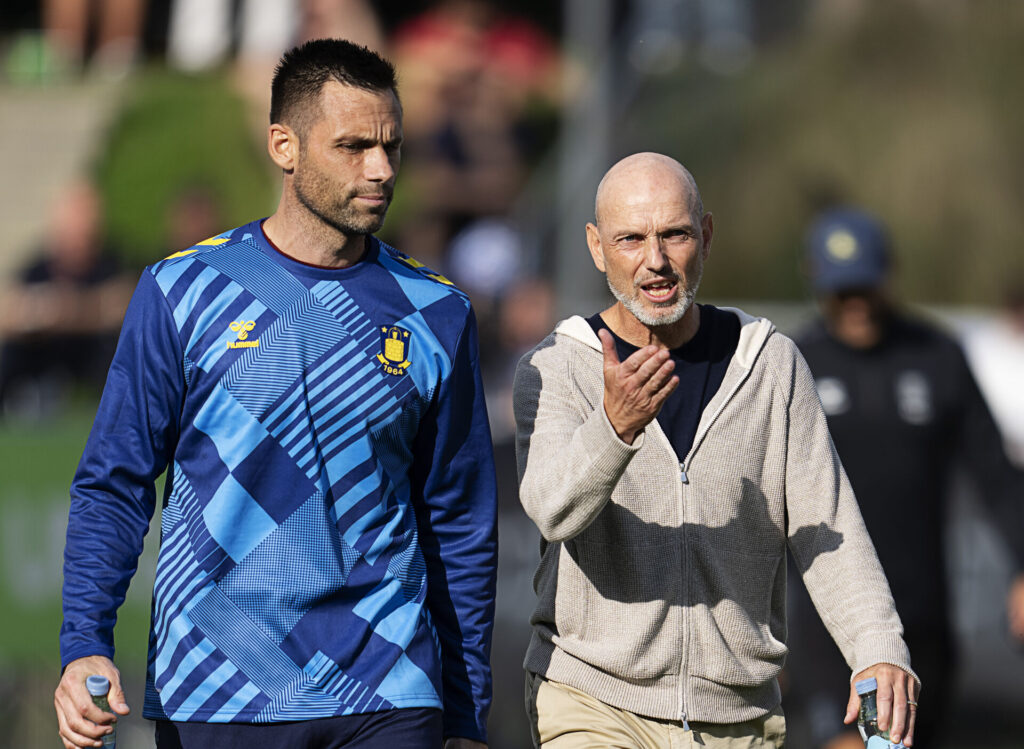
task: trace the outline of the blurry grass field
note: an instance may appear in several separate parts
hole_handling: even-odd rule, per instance
[[[54,674],[59,669],[58,636],[61,619],[60,593],[64,538],[69,502],[68,490],[91,425],[93,410],[82,407],[57,421],[35,426],[5,423],[0,428],[0,600],[0,663],[7,667],[52,667]],[[144,663],[147,646],[149,604],[156,545],[156,530],[147,539],[147,550],[121,611],[115,635],[120,660]]]

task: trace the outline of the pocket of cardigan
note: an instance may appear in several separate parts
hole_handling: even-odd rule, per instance
[[[786,573],[778,555],[752,555],[701,544],[695,547],[690,578],[690,631],[688,656],[693,674],[720,684],[737,687],[757,687],[778,675],[786,654],[784,608],[785,587],[777,577]]]
[[[680,570],[681,552],[679,542],[636,546],[581,542],[572,544],[570,554],[583,595],[578,598],[579,610],[571,613],[579,627],[576,642],[561,643],[561,647],[583,661],[622,678],[641,680],[677,673],[680,661],[681,610],[679,605],[682,585]]]

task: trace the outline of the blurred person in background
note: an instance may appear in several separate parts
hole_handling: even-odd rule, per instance
[[[172,0],[168,22],[167,59],[171,67],[190,72],[196,72],[209,69],[224,63],[236,50],[240,59],[272,65],[293,41],[300,19],[299,0],[189,0]]]
[[[345,38],[376,51],[383,51],[385,47],[384,33],[372,3],[367,0],[300,0],[300,19],[296,41],[300,43],[317,38]]]
[[[467,297],[447,280],[372,236],[384,224],[401,158],[402,113],[393,66],[371,51],[342,40],[315,40],[286,52],[273,79],[267,150],[283,179],[276,212],[178,252],[144,270],[132,299],[90,437],[73,481],[65,550],[60,680],[54,699],[64,747],[97,745],[113,720],[129,713],[114,658],[114,626],[156,505],[154,480],[167,469],[143,717],[155,720],[158,749],[258,749],[392,746],[459,749],[484,748],[491,689],[489,663],[496,567],[496,504],[493,459],[479,368],[475,319]],[[85,679],[94,672],[111,680],[110,713],[95,708],[85,691]]]
[[[786,551],[789,547],[856,679],[877,678],[880,726],[912,745],[918,686],[892,598],[831,441],[811,377],[794,344],[765,319],[694,301],[711,248],[714,225],[691,174],[680,163],[661,154],[641,153],[624,158],[608,171],[597,188],[596,221],[585,226],[590,256],[618,301],[603,312],[566,319],[520,361],[515,375],[514,402],[521,503],[543,536],[530,643],[526,654],[527,704],[536,746],[648,746],[782,747],[786,733],[777,678],[786,656]],[[846,671],[834,679],[850,695],[852,722],[858,702]]]
[[[172,0],[168,19],[167,60],[172,67],[189,72],[209,70],[231,62],[234,86],[249,102],[255,119],[262,125],[263,114],[269,105],[269,92],[265,84],[280,56],[289,47],[317,38],[344,38],[375,51],[384,52],[383,33],[373,5],[367,0]]]
[[[519,502],[515,446],[515,429],[512,396],[514,372],[519,359],[547,335],[556,321],[555,294],[551,282],[544,278],[521,276],[507,285],[496,303],[495,325],[490,336],[482,332],[481,343],[482,367],[493,441],[499,505],[499,571],[495,621],[495,641],[502,644],[492,651],[492,667],[494,674],[494,708],[491,713],[492,745],[514,749],[530,745],[529,724],[522,708],[523,684],[523,655],[529,643],[531,628],[524,615],[535,603],[532,581],[539,560],[538,549],[540,538],[536,527],[524,513]]]
[[[128,71],[138,60],[140,52],[140,40],[147,0],[43,0],[43,20],[47,39],[60,63],[73,70],[82,69],[88,64],[105,73],[118,75]],[[94,44],[89,44],[90,39],[95,39]]]
[[[172,0],[168,21],[168,61],[174,68],[194,72],[212,68],[225,62],[234,53],[243,65],[273,63],[288,46],[317,38],[345,38],[374,50],[383,49],[383,36],[379,22],[371,4],[365,0]]]
[[[510,443],[514,436],[514,417],[512,409],[512,392],[515,369],[520,359],[548,334],[556,321],[555,311],[556,307],[555,293],[551,282],[546,279],[534,277],[523,277],[510,282],[496,303],[493,332],[489,345],[480,345],[492,432],[496,443]]]
[[[62,190],[54,205],[43,244],[37,256],[0,298],[0,405],[3,413],[39,417],[60,410],[73,388],[80,387],[99,393],[115,347],[118,330],[131,295],[132,281],[123,275],[115,253],[105,240],[102,227],[102,204],[95,185],[83,179]]]
[[[390,42],[401,74],[416,92],[406,103],[411,123],[408,134],[409,167],[407,178],[417,202],[409,207],[402,235],[415,254],[436,267],[447,267],[451,239],[477,221],[500,217],[509,211],[525,183],[527,167],[538,141],[527,106],[550,100],[551,83],[559,66],[556,46],[535,24],[505,12],[497,4],[480,0],[445,0],[400,25]]]
[[[223,225],[221,217],[222,207],[214,191],[202,185],[195,184],[183,187],[173,199],[166,213],[166,247],[190,247],[219,233]]]
[[[1006,449],[1014,464],[1024,470],[1024,388],[1022,384],[1024,376],[1024,280],[1009,286],[1004,294],[999,316],[995,321],[980,328],[965,339],[965,349],[980,387],[1003,435]]]
[[[1024,475],[1009,464],[995,423],[957,342],[936,328],[903,312],[893,297],[889,283],[892,260],[887,232],[875,217],[856,209],[839,208],[824,212],[810,228],[808,243],[810,277],[822,316],[795,339],[812,372],[835,446],[850,480],[891,589],[917,673],[926,687],[926,700],[918,711],[915,747],[930,749],[940,741],[939,728],[945,718],[956,662],[944,548],[952,467],[963,464],[981,488],[980,494],[996,514],[1015,555],[1018,572],[1007,600],[1012,634],[1024,639]],[[855,749],[864,745],[856,731],[841,731],[849,695],[836,682],[847,671],[799,580],[792,579],[795,602],[788,667],[788,702],[805,715],[815,747]]]

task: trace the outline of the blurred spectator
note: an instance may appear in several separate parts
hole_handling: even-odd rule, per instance
[[[394,56],[405,84],[407,191],[419,201],[406,219],[403,240],[418,259],[435,267],[447,267],[445,255],[451,238],[478,218],[504,215],[523,187],[533,144],[527,103],[550,96],[558,60],[555,46],[542,31],[529,22],[499,13],[492,4],[478,0],[446,0],[397,28],[393,41]]]
[[[244,0],[240,3],[230,0],[173,0],[169,24],[167,56],[170,64],[182,70],[194,72],[215,67],[230,58],[236,39],[239,56],[276,60],[291,43],[296,31],[299,0]]]
[[[280,56],[290,47],[316,38],[342,38],[382,53],[383,36],[377,16],[369,0],[173,0],[169,25],[167,51],[168,63],[182,71],[197,72],[230,64],[232,86],[248,102],[253,135],[261,142],[266,136],[266,114],[270,105],[270,89],[265,83],[272,78]]]
[[[480,348],[492,435],[496,443],[511,440],[514,435],[514,422],[512,410],[512,385],[516,366],[520,358],[544,338],[555,322],[555,297],[553,287],[547,280],[536,278],[523,278],[510,284],[499,301],[494,324],[482,329]]]
[[[224,63],[235,53],[242,63],[270,61],[273,65],[286,48],[316,38],[343,38],[375,50],[382,48],[383,35],[372,5],[366,0],[173,0],[169,21],[168,44],[168,60],[174,67],[191,72],[208,69]]]
[[[384,36],[379,21],[371,3],[366,0],[300,0],[301,16],[296,43],[300,43],[317,38],[343,38],[376,51],[381,51],[384,47]]]
[[[524,677],[523,659],[532,632],[525,614],[536,604],[531,580],[539,562],[540,535],[532,521],[525,515],[519,502],[512,404],[512,383],[518,359],[546,336],[556,322],[555,297],[551,284],[545,279],[521,277],[507,286],[497,304],[495,332],[480,338],[484,385],[493,440],[499,504],[499,569],[492,662],[494,699],[490,719],[491,749],[517,749],[531,745],[530,730],[523,704]]]
[[[554,101],[559,98],[561,63],[556,45],[538,26],[528,20],[499,11],[497,5],[483,0],[442,0],[425,12],[402,23],[396,31],[392,43],[396,62],[402,70],[405,87],[404,102],[413,133],[434,130],[445,118],[444,106],[436,95],[452,81],[484,74],[516,108],[521,108],[530,98]]]
[[[236,86],[249,100],[259,116],[261,131],[264,124],[264,114],[269,106],[269,91],[266,85],[281,54],[291,46],[316,38],[343,38],[377,51],[382,51],[383,35],[376,14],[369,0],[173,0],[169,22],[167,53],[168,63],[181,70],[191,72],[205,71],[233,60]]]
[[[510,222],[499,218],[481,218],[470,223],[453,238],[448,248],[442,271],[461,288],[469,294],[479,317],[488,320],[493,313],[498,298],[506,287],[516,282],[524,271],[522,234]]]
[[[20,273],[16,283],[4,293],[0,302],[0,402],[3,412],[42,417],[59,409],[71,388],[79,384],[99,393],[116,343],[116,336],[134,284],[119,273],[118,263],[101,235],[101,203],[93,185],[81,181],[65,190],[57,201],[43,247],[34,261]]]
[[[80,69],[89,63],[105,73],[119,75],[129,70],[137,61],[140,49],[140,39],[146,0],[43,0],[43,18],[47,39],[58,58],[71,69]],[[95,45],[88,44],[91,38],[95,39]]]
[[[167,240],[164,245],[170,253],[189,247],[220,232],[224,223],[219,202],[211,191],[201,186],[193,185],[183,189],[171,203],[167,212]]]
[[[965,347],[980,387],[1002,432],[1007,451],[1017,466],[1024,469],[1024,389],[1022,385],[1024,374],[1024,284],[1009,288],[1004,296],[1001,315],[992,325],[986,326],[966,339]]]
[[[941,738],[937,731],[947,715],[955,658],[944,557],[944,536],[952,467],[962,464],[979,486],[981,496],[1001,520],[1001,526],[1016,555],[1017,573],[1009,601],[1012,631],[1024,640],[1024,527],[1020,519],[1024,475],[1012,467],[1002,449],[999,433],[958,345],[942,332],[905,314],[893,301],[886,283],[891,265],[887,235],[876,219],[858,211],[844,209],[827,212],[814,224],[809,235],[809,260],[813,285],[823,317],[796,339],[813,373],[833,439],[853,487],[892,590],[916,671],[924,686],[914,736],[914,749],[930,749]],[[858,734],[841,726],[850,693],[834,689],[847,669],[819,621],[798,579],[790,578],[798,599],[792,608],[787,712],[802,713],[810,728],[813,746],[863,747]]]

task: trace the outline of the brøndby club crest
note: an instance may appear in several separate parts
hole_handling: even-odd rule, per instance
[[[376,357],[385,372],[392,375],[404,375],[411,363],[409,357],[411,338],[411,332],[396,326],[383,326],[380,333],[381,349]]]

